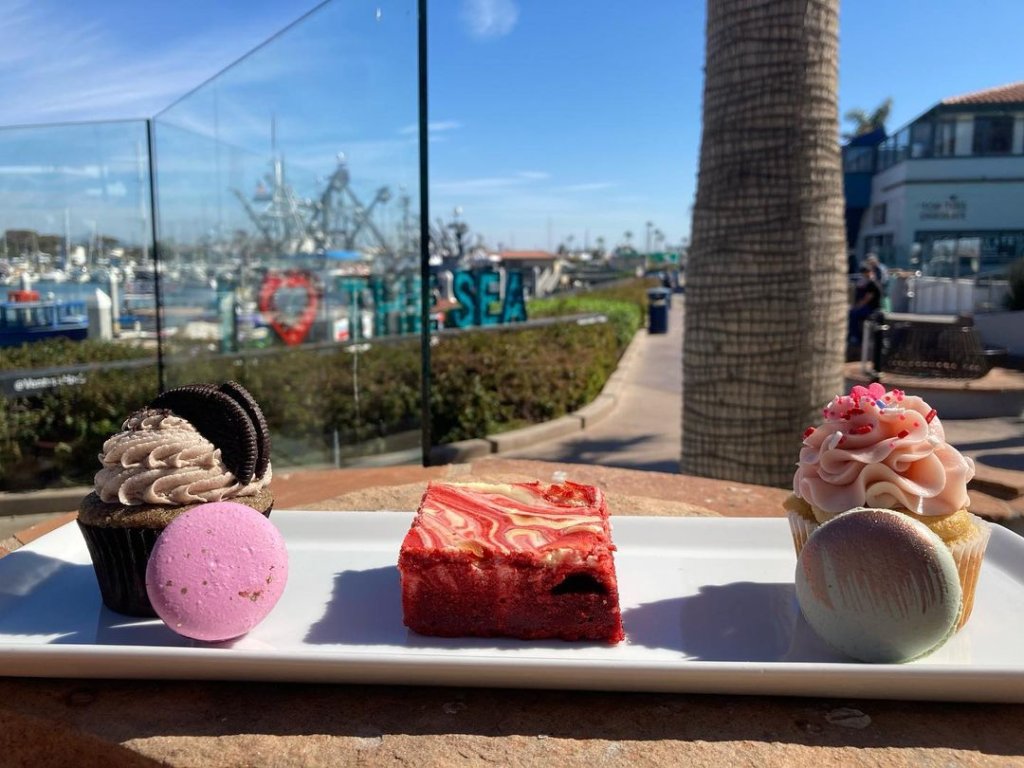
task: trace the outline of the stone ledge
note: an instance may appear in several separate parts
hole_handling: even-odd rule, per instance
[[[995,368],[979,379],[946,379],[887,374],[881,374],[878,380],[888,388],[899,388],[908,394],[921,396],[941,414],[943,419],[972,419],[1019,416],[1024,410],[1024,373],[1008,369]],[[855,384],[866,385],[872,380],[861,369],[859,361],[845,363],[844,374],[846,390]]]
[[[987,466],[980,461],[976,461],[976,475],[968,484],[968,489],[974,489],[1003,500],[1012,500],[1024,495],[1024,472]]]
[[[77,512],[67,512],[65,514],[47,519],[36,524],[16,534],[15,537],[22,546],[30,543],[61,526],[76,519],[77,517]]]

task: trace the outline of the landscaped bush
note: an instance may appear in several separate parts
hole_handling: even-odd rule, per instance
[[[586,313],[604,313],[615,329],[617,342],[623,351],[638,329],[645,325],[646,289],[656,284],[650,280],[632,280],[614,286],[568,296],[558,296],[532,300],[528,305],[528,316],[534,318]]]
[[[46,487],[60,482],[62,478],[80,479],[96,470],[96,456],[105,438],[120,427],[129,405],[147,401],[157,392],[157,373],[154,352],[137,347],[90,341],[72,342],[65,339],[56,339],[4,350],[0,357],[0,370],[33,370],[85,363],[97,363],[136,358],[153,358],[154,365],[128,369],[109,369],[98,366],[85,372],[85,383],[44,392],[28,397],[0,398],[0,488],[11,489]]]
[[[645,285],[640,281],[628,287],[530,303],[531,317],[599,312],[608,316],[609,323],[579,326],[574,323],[442,335],[432,350],[431,435],[436,445],[556,418],[584,405],[598,394],[636,330],[643,325]],[[205,356],[168,360],[169,384],[237,379],[259,400],[275,436],[275,460],[279,466],[326,460],[336,440],[343,447],[361,446],[420,428],[421,363],[419,339],[390,343],[374,343],[365,348],[283,349],[273,354],[241,357]],[[0,491],[91,483],[103,441],[119,428],[125,417],[159,392],[154,350],[108,343],[52,340],[0,353],[0,370],[37,369],[150,357],[153,364],[119,371],[98,366],[85,372],[85,383],[20,398],[0,398]]]
[[[468,334],[445,338],[432,350],[432,386],[431,390],[432,440],[437,444],[484,436],[495,431],[556,418],[584,405],[596,396],[615,367],[620,353],[614,328],[609,324],[579,326],[571,323],[530,329]]]

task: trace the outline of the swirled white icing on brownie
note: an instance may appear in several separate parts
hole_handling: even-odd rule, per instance
[[[568,482],[547,485],[538,482],[509,484],[489,483],[435,483],[424,499],[418,523],[410,532],[424,548],[460,550],[478,555],[505,555],[517,552],[551,553],[568,549],[586,551],[608,544],[608,523],[600,490]]]

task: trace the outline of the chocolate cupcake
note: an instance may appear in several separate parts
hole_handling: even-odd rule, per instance
[[[79,510],[78,522],[91,556],[104,603],[113,611],[138,616],[155,616],[146,591],[145,574],[149,556],[160,533],[176,516],[198,504],[231,499],[269,516],[274,501],[269,486],[272,477],[269,433],[263,414],[250,394],[235,381],[220,385],[192,385],[164,392],[148,405],[128,417],[121,430],[106,441],[99,456],[102,467],[95,477],[95,490],[84,499]]]

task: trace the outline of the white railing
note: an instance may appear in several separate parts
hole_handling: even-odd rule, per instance
[[[911,313],[926,314],[972,314],[1002,310],[1009,290],[1007,280],[988,280],[977,284],[973,278],[962,279],[939,277],[916,276],[907,279],[906,284],[908,309]]]

